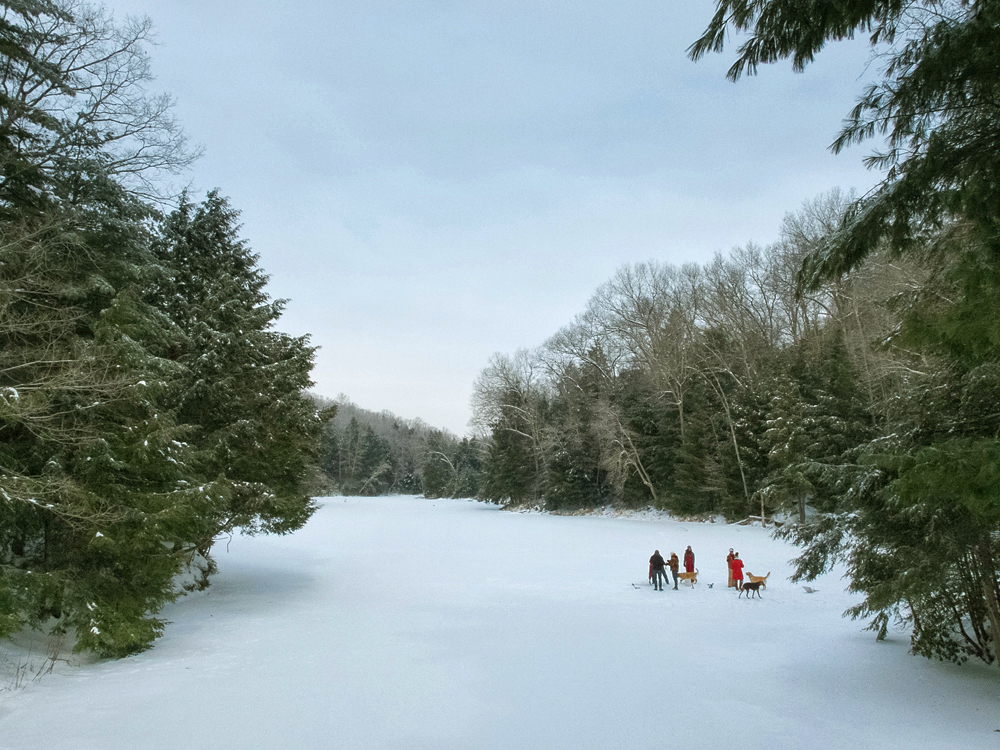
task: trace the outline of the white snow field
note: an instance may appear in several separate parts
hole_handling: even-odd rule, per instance
[[[1000,670],[976,664],[958,667],[909,656],[904,632],[883,643],[840,614],[853,601],[835,575],[816,582],[814,595],[786,581],[794,550],[758,528],[647,519],[513,513],[470,501],[395,498],[328,498],[306,528],[288,538],[237,538],[216,548],[220,570],[208,592],[182,598],[163,613],[171,623],[153,649],[135,657],[68,668],[0,696],[0,747],[11,750],[198,749],[477,750],[776,748],[1000,748]],[[691,543],[701,575],[696,586],[656,593],[647,583],[647,560],[654,549],[681,554]],[[762,600],[741,600],[726,586],[724,557],[732,545],[754,574],[772,573]]]

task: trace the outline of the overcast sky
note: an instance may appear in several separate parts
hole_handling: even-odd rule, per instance
[[[878,177],[862,168],[863,147],[835,157],[826,150],[861,88],[868,52],[860,41],[832,46],[802,75],[782,62],[734,85],[724,78],[735,48],[693,64],[685,55],[715,10],[707,0],[423,0],[109,0],[117,15],[149,15],[161,44],[153,51],[156,88],[175,96],[177,113],[193,141],[206,149],[190,177],[199,193],[218,187],[242,213],[243,232],[271,277],[270,294],[291,300],[278,328],[295,335],[309,333],[318,350],[314,391],[332,398],[342,392],[362,407],[393,412],[466,434],[472,383],[492,352],[539,345],[582,310],[593,291],[623,264],[653,259],[671,263],[702,262],[738,244],[774,241],[783,215],[832,187],[868,189]]]

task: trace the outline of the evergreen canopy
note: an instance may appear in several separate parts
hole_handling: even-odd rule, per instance
[[[933,232],[952,221],[967,221],[976,229],[978,240],[996,248],[1000,231],[1000,4],[994,0],[827,0],[806,5],[796,0],[721,0],[705,33],[688,50],[693,59],[722,50],[728,29],[749,34],[728,74],[732,81],[764,64],[791,57],[794,70],[803,70],[827,43],[865,33],[884,63],[882,80],[866,88],[831,148],[837,153],[849,144],[884,135],[887,147],[868,158],[869,165],[886,171],[885,179],[871,194],[856,202],[838,230],[806,262],[801,279],[809,290],[856,267],[884,243],[897,253],[923,247]]]
[[[908,347],[891,406],[883,413],[882,433],[838,469],[845,510],[787,530],[786,534],[805,547],[795,576],[807,579],[827,570],[835,560],[846,560],[853,590],[866,594],[864,602],[849,611],[852,616],[872,616],[871,626],[882,637],[892,616],[910,624],[915,653],[960,661],[971,654],[990,662],[1000,657],[1000,593],[997,564],[1000,549],[1000,519],[996,504],[1000,390],[1000,326],[992,312],[1000,299],[1000,2],[994,0],[832,0],[804,3],[793,0],[721,0],[705,34],[688,49],[693,59],[723,48],[728,28],[749,34],[728,74],[732,81],[764,64],[791,57],[794,70],[802,70],[828,42],[866,33],[884,62],[881,81],[866,88],[832,147],[836,153],[848,145],[882,135],[886,148],[868,158],[869,167],[884,170],[885,178],[870,194],[853,203],[834,230],[807,256],[799,275],[800,295],[843,280],[876,254],[922,256],[927,266],[923,278],[895,298],[897,325],[879,344],[884,347]]]
[[[166,98],[147,95],[149,20],[129,20],[119,27],[104,9],[74,0],[7,0],[0,15],[0,637],[30,625],[75,635],[75,647],[117,657],[147,648],[164,626],[156,613],[183,589],[179,574],[192,566],[211,573],[210,547],[217,535],[235,530],[285,533],[301,526],[315,507],[303,488],[325,418],[301,392],[308,386],[314,351],[307,340],[271,331],[283,304],[268,300],[257,258],[237,236],[236,212],[214,192],[197,208],[184,201],[166,221],[150,197],[160,189],[162,175],[180,170],[190,159]]]

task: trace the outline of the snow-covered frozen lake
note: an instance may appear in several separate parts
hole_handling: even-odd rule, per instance
[[[394,498],[329,498],[306,528],[288,538],[236,538],[215,548],[220,570],[209,591],[183,598],[163,613],[172,623],[152,650],[132,658],[63,669],[25,687],[0,694],[0,747],[15,750],[164,749],[509,750],[711,748],[1000,748],[1000,670],[972,664],[962,668],[909,656],[905,633],[882,643],[840,613],[853,602],[835,576],[818,581],[813,595],[786,581],[793,550],[758,528],[591,516],[567,517],[514,513],[467,501]],[[656,593],[646,582],[647,561],[654,549],[681,554],[689,543],[697,554],[699,585]],[[725,555],[734,546],[754,574],[772,573],[762,600],[744,601],[726,587]]]

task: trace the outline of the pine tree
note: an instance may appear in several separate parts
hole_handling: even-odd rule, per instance
[[[500,420],[493,428],[483,472],[482,494],[484,499],[499,503],[510,502],[515,504],[538,500],[538,484],[542,477],[537,468],[538,464],[532,440],[525,431],[525,426],[517,411],[505,410]]]
[[[185,442],[187,433],[166,404],[167,385],[179,370],[166,355],[175,337],[168,320],[144,300],[145,289],[158,272],[149,252],[148,227],[154,212],[116,179],[105,132],[95,137],[92,125],[113,107],[120,124],[147,101],[137,87],[142,77],[118,83],[117,97],[101,99],[99,75],[77,66],[94,58],[93,37],[51,32],[78,24],[62,3],[28,0],[5,4],[0,37],[0,357],[0,635],[10,634],[27,624],[76,633],[76,647],[116,657],[146,648],[164,624],[154,616],[176,593],[172,584],[194,536],[204,533],[204,519],[219,499],[215,486],[190,483],[192,454]],[[140,38],[106,58],[111,68],[122,55],[143,54]],[[74,117],[75,106],[86,99],[90,114]],[[146,133],[153,135],[159,125],[148,119]]]
[[[950,360],[923,360],[923,372],[911,368],[909,378],[894,395],[893,419],[875,438],[846,452],[838,470],[828,473],[840,483],[831,493],[837,502],[811,523],[788,529],[786,535],[805,547],[797,562],[796,578],[807,579],[826,571],[838,559],[846,563],[852,590],[865,595],[862,603],[848,610],[852,617],[870,618],[870,627],[881,639],[894,619],[910,625],[913,653],[960,662],[971,656],[991,662],[996,658],[1000,621],[997,536],[999,527],[997,467],[1000,463],[995,399],[1000,390],[1000,378],[990,374],[995,368],[985,364],[966,370],[959,356]],[[871,431],[863,419],[858,419],[848,388],[833,386],[840,368],[834,357],[827,386],[841,404],[834,427],[846,424],[846,430],[825,429],[835,449]],[[938,334],[951,335],[956,331],[946,323]],[[930,334],[930,328],[923,328],[917,338]],[[904,323],[901,338],[910,335]],[[929,323],[922,309],[916,314]]]
[[[401,457],[395,455],[387,441],[376,433],[370,424],[362,424],[356,416],[352,416],[342,432],[338,432],[332,426],[328,429],[330,436],[326,444],[337,452],[324,459],[329,467],[328,474],[333,481],[337,490],[345,494],[373,496],[387,493],[393,488],[397,474],[397,462]]]
[[[421,485],[424,496],[429,498],[448,497],[454,492],[458,481],[458,472],[452,459],[446,452],[448,447],[445,443],[444,437],[440,432],[434,431],[427,438],[427,454],[421,468]]]
[[[27,153],[33,143],[58,135],[60,124],[57,118],[35,103],[26,101],[10,88],[0,87],[0,109],[4,114],[0,128],[0,215],[7,219],[29,212],[37,216],[49,202],[51,190],[41,165]],[[54,17],[67,18],[67,14],[46,0],[19,0],[15,2],[3,2],[4,16],[0,21],[0,53],[11,80],[29,81],[34,85],[59,91],[69,91],[66,71],[39,56],[39,48],[47,42],[46,35],[35,25],[39,19],[50,20]],[[21,91],[32,86],[20,86]]]
[[[546,414],[548,423],[545,433],[545,475],[541,487],[547,509],[589,507],[608,501],[608,488],[601,463],[600,445],[595,430],[594,406],[600,390],[586,369],[571,365],[563,373]]]
[[[238,213],[214,190],[196,207],[183,198],[179,207],[165,219],[155,250],[166,276],[151,297],[170,319],[183,337],[173,356],[184,369],[172,392],[178,421],[192,428],[191,442],[197,452],[197,471],[206,480],[219,480],[227,486],[227,503],[214,518],[214,526],[203,540],[199,550],[206,555],[214,537],[238,528],[244,533],[288,533],[304,524],[316,507],[304,491],[309,464],[316,460],[324,416],[303,392],[312,384],[309,378],[315,350],[308,345],[308,337],[294,337],[272,330],[284,307],[284,300],[271,300],[265,290],[268,277],[258,268],[258,257],[239,236]]]
[[[770,391],[767,386],[767,380],[763,378],[755,389],[743,389],[731,403],[732,430],[728,441],[724,439],[727,429],[724,409],[717,409],[714,430],[716,436],[715,449],[722,475],[723,485],[719,493],[719,504],[727,518],[742,518],[759,513],[767,514],[767,507],[761,508],[758,493],[765,480],[769,464],[768,451],[763,439],[767,426]],[[735,450],[732,437],[733,433],[739,448],[739,455]]]
[[[78,649],[90,649],[106,655],[124,655],[146,647],[163,627],[154,614],[175,595],[172,582],[188,549],[191,533],[204,533],[203,513],[220,501],[213,485],[197,488],[189,481],[192,456],[185,432],[166,404],[167,385],[178,368],[164,356],[173,337],[167,320],[143,300],[143,285],[156,271],[147,247],[146,209],[109,183],[85,203],[47,211],[44,217],[0,222],[3,253],[0,293],[0,437],[0,599],[10,605],[0,623],[5,635],[27,624],[76,629]]]
[[[191,253],[191,284],[178,291],[178,266],[164,263],[163,242],[153,252],[151,230],[159,213],[141,199],[155,172],[184,165],[183,136],[169,117],[169,101],[146,96],[148,22],[131,20],[124,36],[104,10],[81,5],[82,17],[74,18],[67,3],[27,0],[8,4],[0,26],[0,432],[0,636],[30,625],[75,632],[75,648],[117,657],[145,649],[164,628],[156,613],[178,594],[176,576],[224,528],[285,531],[303,523],[311,506],[297,488],[320,419],[300,402],[312,354],[304,342],[264,331],[278,311],[260,298],[263,280],[241,248],[201,246],[207,256],[218,250],[216,265]],[[245,324],[246,339],[269,371],[254,382],[230,345],[240,332],[226,324]],[[227,207],[216,199],[204,224],[216,223],[216,238],[229,239]],[[250,443],[265,445],[254,466],[240,452]],[[248,300],[262,300],[247,322]],[[268,423],[255,431],[248,416]]]
[[[812,437],[806,413],[808,408],[804,403],[797,384],[790,377],[783,377],[778,382],[771,405],[762,442],[768,452],[769,472],[762,487],[759,491],[772,508],[794,508],[798,513],[800,523],[806,523],[806,502],[812,495],[813,487],[807,476],[808,453]]]
[[[704,415],[689,414],[684,435],[678,450],[671,485],[671,494],[670,509],[683,515],[702,513],[713,509],[709,477],[709,459],[708,436],[705,428]]]
[[[453,497],[468,498],[478,497],[480,493],[483,449],[481,443],[475,439],[463,438],[456,449],[453,460],[455,466],[457,470],[457,484],[453,492]]]
[[[620,409],[623,426],[632,434],[631,440],[642,466],[642,472],[636,471],[630,472],[621,489],[621,498],[627,505],[641,506],[656,505],[665,509],[670,499],[663,496],[663,491],[671,486],[679,447],[680,437],[678,413],[675,408],[658,397],[650,380],[641,371],[627,371],[621,378],[614,396],[616,403]],[[649,485],[656,489],[655,497]]]

